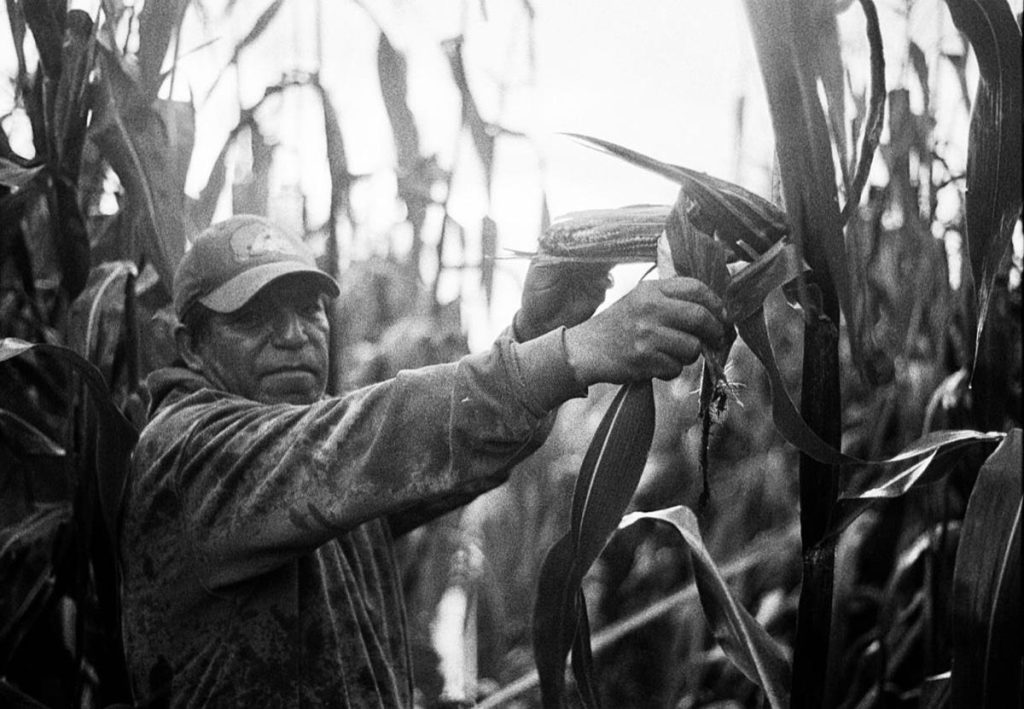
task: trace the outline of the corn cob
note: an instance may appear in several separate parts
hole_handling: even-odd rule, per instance
[[[586,210],[567,214],[555,220],[539,239],[539,254],[546,259],[615,263],[655,261],[658,241],[671,210],[668,205],[639,205],[612,209]]]

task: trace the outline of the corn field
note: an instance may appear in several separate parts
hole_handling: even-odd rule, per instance
[[[1021,209],[1022,59],[1020,0],[736,0],[736,38],[754,58],[756,92],[737,91],[733,114],[709,117],[734,126],[735,174],[711,175],[676,154],[657,155],[616,135],[590,135],[584,117],[544,141],[501,112],[538,80],[547,3],[517,0],[447,3],[448,24],[414,2],[7,0],[0,36],[6,62],[0,114],[0,707],[97,708],[132,705],[119,635],[118,511],[132,445],[146,418],[145,375],[174,359],[171,274],[195,233],[232,212],[264,214],[301,233],[343,289],[331,312],[331,394],[468,353],[483,313],[513,313],[526,258],[615,262],[618,282],[681,274],[702,279],[725,300],[734,337],[675,380],[593,387],[588,397],[562,406],[549,441],[500,488],[399,541],[420,707],[1013,707],[1024,698],[1024,636],[1021,632]],[[544,170],[558,169],[546,148],[552,140],[659,188],[646,204],[598,203],[551,218]],[[688,118],[626,104],[631,123],[684,136]],[[514,189],[533,198],[526,241],[502,219],[500,205]],[[372,126],[388,145],[379,167],[363,172],[355,126]],[[532,155],[534,184],[513,186],[499,166],[512,149]],[[601,46],[633,76],[655,71],[613,46]],[[637,23],[651,16],[663,2],[636,4]],[[360,48],[373,62],[337,64]],[[498,46],[499,60],[482,60],[482,45]],[[768,146],[763,166],[753,153],[759,139]]]

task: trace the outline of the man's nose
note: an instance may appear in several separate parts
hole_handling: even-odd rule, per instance
[[[294,309],[285,307],[280,309],[275,318],[274,334],[276,343],[284,347],[296,347],[304,345],[308,340],[299,315]]]

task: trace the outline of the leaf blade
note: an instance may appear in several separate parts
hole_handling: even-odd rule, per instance
[[[549,550],[541,567],[533,618],[534,658],[540,680],[543,707],[562,707],[565,664],[570,648],[575,647],[574,671],[585,674],[577,677],[578,684],[585,689],[591,686],[593,680],[584,673],[589,672],[590,638],[580,591],[581,581],[618,525],[640,479],[653,438],[655,412],[652,381],[626,384],[620,388],[601,421],[584,458],[573,494],[569,530]]]
[[[953,656],[951,688],[953,706],[1001,707],[1018,705],[1020,700],[1022,638],[1019,632],[1021,617],[1021,571],[1020,567],[1022,494],[1021,473],[1022,429],[1014,429],[983,465],[967,505],[954,572],[953,597]]]
[[[980,74],[969,130],[966,188],[966,240],[978,307],[975,347],[976,358],[995,280],[1008,254],[1013,230],[1021,212],[1022,165],[1019,159],[1022,145],[1022,68],[1020,31],[1007,3],[996,0],[945,0],[955,25],[969,40],[977,57]]]
[[[704,612],[717,640],[732,662],[751,680],[763,689],[773,709],[788,707],[790,666],[778,645],[735,598],[704,544],[695,515],[684,505],[653,512],[638,512],[626,516],[618,528],[622,529],[644,519],[669,523],[678,533],[689,549],[693,565],[695,580]]]

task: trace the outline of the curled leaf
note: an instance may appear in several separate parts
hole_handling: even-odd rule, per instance
[[[781,709],[788,706],[790,669],[789,663],[778,644],[735,598],[703,542],[695,514],[684,505],[652,512],[638,512],[626,516],[620,525],[620,529],[645,520],[658,521],[670,524],[678,533],[689,549],[693,566],[694,576],[704,614],[719,644],[736,667],[763,689],[771,707]]]
[[[829,539],[842,532],[855,519],[875,502],[900,497],[913,489],[942,480],[954,469],[958,461],[970,450],[991,450],[1004,439],[1004,433],[986,433],[970,430],[933,432],[919,439],[895,456],[862,472],[858,465],[840,472],[840,495],[830,520],[828,535]]]
[[[827,443],[807,425],[789,395],[777,363],[768,333],[763,308],[759,308],[754,314],[735,324],[740,336],[762,364],[770,382],[772,403],[772,415],[776,428],[788,442],[816,460],[833,465],[860,462],[855,458],[845,455]]]

